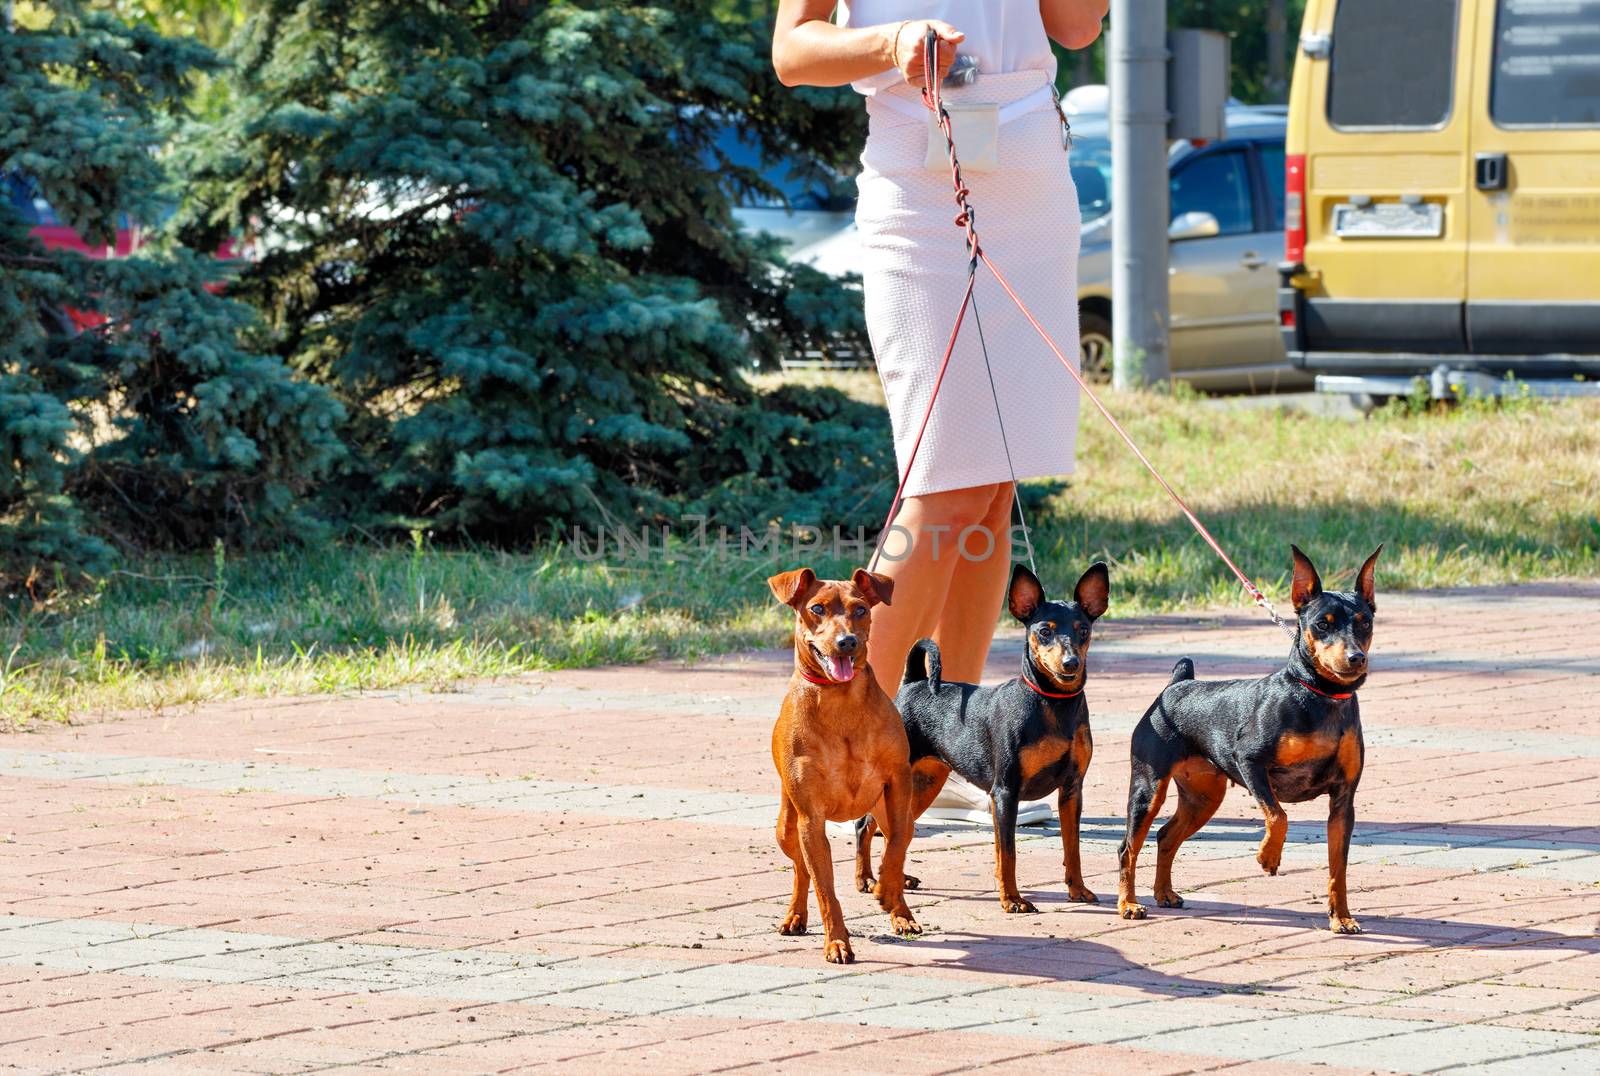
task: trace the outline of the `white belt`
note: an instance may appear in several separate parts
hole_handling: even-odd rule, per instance
[[[1035,91],[1015,101],[999,107],[997,111],[998,124],[1003,125],[1032,112],[1047,104],[1053,106],[1055,98],[1050,85],[1046,83]],[[885,106],[909,118],[925,121],[931,111],[921,103],[893,93],[879,92],[872,95],[869,99]],[[973,94],[963,94],[962,100],[977,100]],[[953,106],[957,102],[953,97],[950,102]],[[981,86],[981,80],[976,85]]]

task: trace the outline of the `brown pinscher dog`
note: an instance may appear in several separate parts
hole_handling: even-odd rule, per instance
[[[807,887],[813,883],[825,932],[825,960],[847,964],[855,959],[833,881],[833,860],[825,826],[828,821],[851,821],[871,811],[885,832],[886,845],[875,893],[898,935],[921,933],[904,899],[904,857],[911,837],[909,747],[899,714],[870,671],[867,661],[872,605],[891,601],[892,579],[859,569],[849,581],[819,580],[809,567],[774,575],[767,581],[776,598],[796,610],[794,671],[773,732],[772,753],[783,788],[776,830],[778,843],[794,865],[792,898],[779,932],[788,936],[807,932]]]

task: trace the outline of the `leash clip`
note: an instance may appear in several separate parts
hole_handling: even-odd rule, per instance
[[[1062,110],[1060,93],[1055,83],[1051,81],[1049,85],[1056,115],[1060,124],[1062,135],[1062,146],[1064,152],[1071,152],[1072,138],[1070,124]]]

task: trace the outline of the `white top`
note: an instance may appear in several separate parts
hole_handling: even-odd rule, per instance
[[[838,24],[857,27],[897,23],[907,19],[935,19],[948,23],[965,34],[965,40],[958,48],[958,55],[974,55],[978,61],[978,76],[1038,69],[1045,72],[1049,81],[1055,80],[1057,66],[1042,19],[1038,0],[839,0]],[[898,70],[891,69],[851,84],[855,90],[869,96],[881,89],[904,81]]]

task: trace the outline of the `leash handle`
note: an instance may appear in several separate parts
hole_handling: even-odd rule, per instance
[[[937,76],[937,60],[938,36],[930,27],[925,33],[923,66],[925,84],[921,92],[922,101],[934,114],[945,137],[955,200],[960,211],[953,221],[957,226],[965,229],[969,256],[975,265],[979,249],[979,243],[975,228],[975,214],[968,200],[969,191],[964,182],[954,143],[951,119],[942,102],[941,83]]]
[[[966,228],[969,263],[963,298],[911,451],[868,566],[868,571],[875,571],[899,508],[903,504],[905,487],[908,483],[969,306],[977,319],[974,290],[978,260],[981,250],[975,230],[975,216],[967,200],[968,191],[962,178],[949,115],[943,106],[937,72],[937,34],[930,28],[925,32],[923,66],[925,81],[921,94],[922,101],[937,117],[946,141],[956,202],[963,212],[955,218],[956,225]],[[1012,469],[1013,498],[1023,527],[1030,564],[1033,560],[1032,545]],[[1009,469],[1011,462],[996,393],[995,406]],[[991,391],[995,392],[991,368],[989,375]],[[980,343],[984,340],[980,321],[978,327]],[[984,346],[986,370],[990,363]]]

